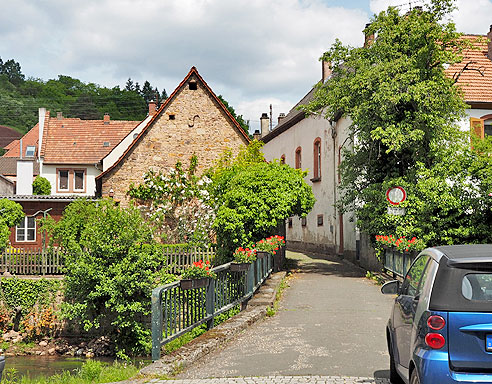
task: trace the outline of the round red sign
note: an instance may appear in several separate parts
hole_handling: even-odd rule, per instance
[[[386,197],[390,204],[394,205],[398,205],[404,201],[406,200],[406,192],[403,187],[397,186],[398,187],[393,187],[388,189],[386,193]]]

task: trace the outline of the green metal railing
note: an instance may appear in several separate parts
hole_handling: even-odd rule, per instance
[[[208,279],[204,287],[189,289],[182,289],[180,280],[157,288],[152,291],[152,360],[156,361],[160,358],[162,346],[202,324],[206,323],[208,329],[212,328],[214,323],[214,317],[251,298],[255,292],[272,272],[273,266],[273,259],[272,254],[254,261],[247,271],[231,271],[231,263],[224,264],[212,269],[217,275],[216,280]]]
[[[411,264],[416,257],[416,253],[400,252],[399,250],[391,248],[384,249],[384,268],[388,271],[392,273],[401,277],[405,276]]]

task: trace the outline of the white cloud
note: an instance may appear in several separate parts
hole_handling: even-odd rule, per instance
[[[124,85],[128,76],[141,83],[146,79],[161,90],[165,87],[170,94],[194,64],[215,92],[220,93],[247,119],[260,119],[256,113],[279,101],[292,104],[298,101],[320,77],[321,71],[318,59],[338,36],[345,44],[360,45],[363,41],[362,29],[369,18],[365,11],[328,6],[320,0],[163,0],[159,1],[131,0],[49,0],[41,2],[34,0],[0,0],[0,23],[0,53],[4,59],[13,58],[21,63],[24,74],[47,79],[63,74],[107,86]],[[264,102],[264,108],[252,108]]]

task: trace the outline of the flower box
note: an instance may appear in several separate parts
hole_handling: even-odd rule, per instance
[[[209,281],[209,278],[204,277],[206,278],[190,279],[184,279],[180,280],[180,288],[184,290],[194,289],[203,288],[207,286]]]
[[[259,259],[268,257],[269,253],[270,252],[264,251],[257,251],[256,254]]]
[[[251,263],[231,263],[230,266],[230,270],[233,272],[239,272],[248,271],[250,267]]]

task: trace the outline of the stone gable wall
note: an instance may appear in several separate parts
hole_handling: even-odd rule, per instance
[[[187,168],[191,155],[196,154],[198,158],[198,173],[202,172],[212,166],[215,160],[227,149],[231,149],[234,154],[238,153],[241,145],[247,144],[245,139],[220,108],[212,97],[198,81],[198,90],[190,90],[186,83],[175,98],[166,108],[121,163],[102,178],[102,196],[108,196],[110,189],[114,190],[114,199],[120,201],[123,206],[128,204],[126,193],[131,183],[137,185],[143,182],[143,175],[151,168],[155,170],[169,170],[180,160]],[[170,115],[174,115],[174,120],[170,120]]]

